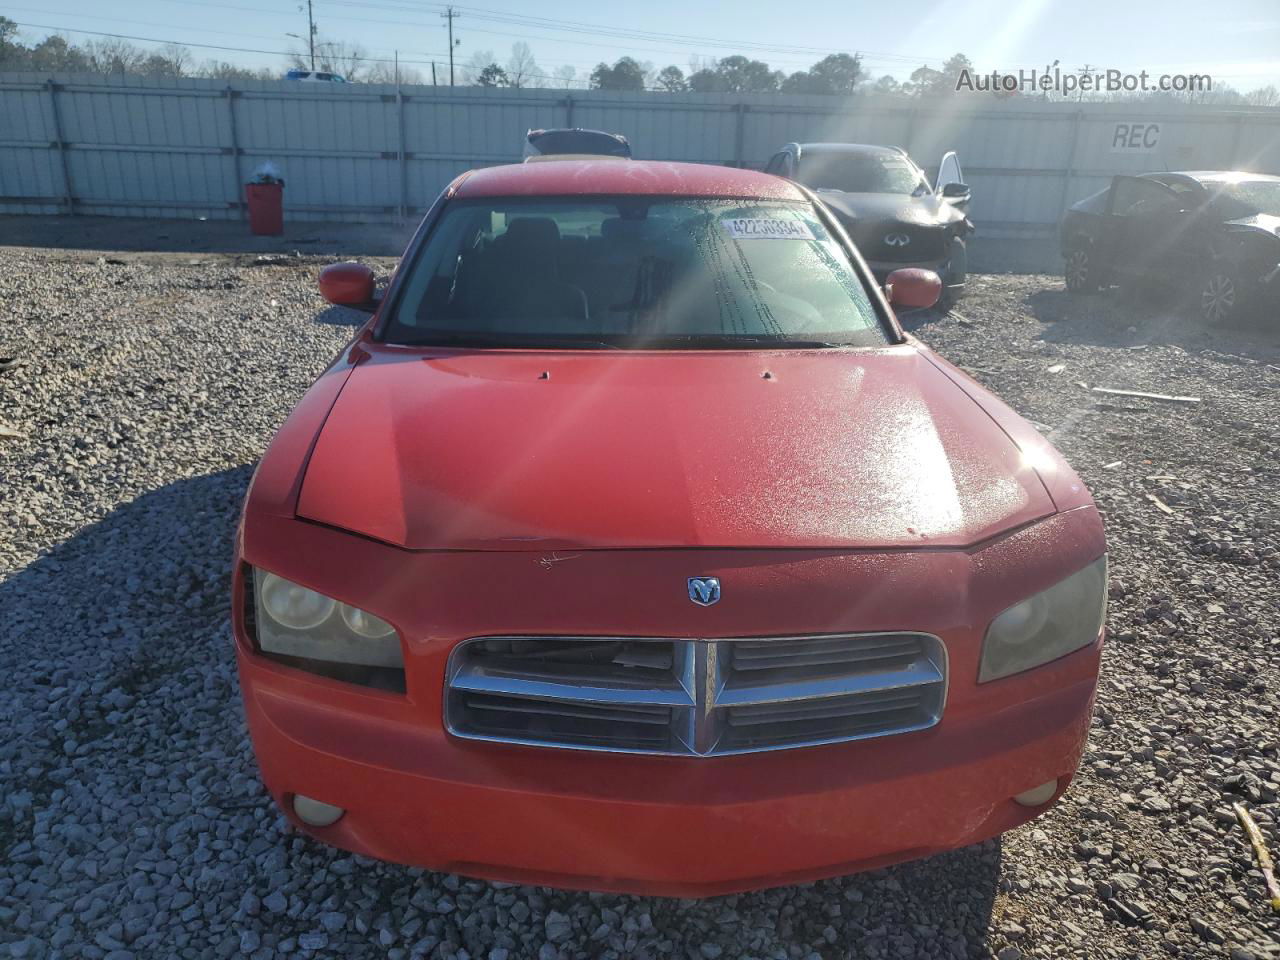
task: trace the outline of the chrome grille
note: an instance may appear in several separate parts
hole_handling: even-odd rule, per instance
[[[857,247],[870,260],[897,262],[916,262],[943,257],[945,249],[946,235],[943,228],[888,220],[884,221],[857,221],[845,224]],[[908,243],[902,246],[892,245],[887,242],[887,237],[894,234],[900,234],[908,238]]]
[[[584,749],[705,756],[797,747],[902,733],[934,726],[942,715],[946,684],[946,653],[938,638],[913,632],[714,640],[571,637],[493,637],[465,641],[454,650],[448,669],[445,720],[449,732],[465,738]]]

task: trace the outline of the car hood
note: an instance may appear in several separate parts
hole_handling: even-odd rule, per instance
[[[298,516],[413,549],[520,550],[689,547],[768,548],[902,548],[968,545],[1054,512],[1052,499],[1011,440],[980,407],[913,346],[877,350],[760,352],[462,351],[429,353],[374,346],[371,357],[354,369],[317,438],[296,505]]]
[[[1280,216],[1271,215],[1263,213],[1224,222],[1226,228],[1236,230],[1257,231],[1274,236],[1280,235]]]
[[[916,197],[901,194],[853,193],[831,190],[819,190],[816,195],[845,221],[882,223],[891,222],[929,226],[953,223],[964,219],[965,214],[941,198],[932,194]]]

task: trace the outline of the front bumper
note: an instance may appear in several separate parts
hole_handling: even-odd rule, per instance
[[[1065,790],[1085,747],[1102,641],[1034,671],[979,686],[975,681],[982,632],[1013,590],[1025,595],[1054,580],[1066,565],[1092,561],[1103,549],[1096,511],[1089,508],[1056,516],[981,549],[890,555],[815,552],[697,551],[583,552],[546,564],[538,553],[414,554],[280,517],[255,520],[242,552],[247,561],[330,591],[337,575],[377,613],[399,625],[406,639],[407,692],[401,695],[372,691],[294,670],[254,654],[236,598],[237,651],[246,712],[264,782],[296,825],[328,843],[369,856],[497,880],[669,896],[706,896],[839,875],[974,843],[1027,821],[1049,806],[1028,809],[1011,797],[1055,778]],[[759,754],[701,758],[620,755],[459,740],[442,730],[444,661],[464,637],[510,633],[744,636],[788,635],[804,629],[849,629],[855,624],[868,630],[905,625],[943,637],[950,661],[948,704],[940,723],[929,730],[872,740]],[[636,604],[633,592],[674,571],[683,579],[692,564],[734,586],[733,601],[702,609],[666,600]],[[347,814],[330,828],[305,828],[289,810],[294,793],[342,806]],[[449,604],[424,611],[418,584],[435,583]],[[1036,557],[1032,548],[1048,542],[1057,554]],[[849,584],[833,597],[831,582]]]

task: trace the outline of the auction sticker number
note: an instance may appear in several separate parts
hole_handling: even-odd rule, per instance
[[[783,239],[816,240],[808,224],[797,220],[758,218],[729,218],[722,221],[729,235],[735,239]]]

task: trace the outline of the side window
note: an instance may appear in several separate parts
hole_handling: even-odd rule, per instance
[[[787,175],[787,160],[789,155],[785,152],[779,152],[774,155],[766,166],[765,172],[785,176]]]
[[[956,152],[952,151],[945,154],[939,165],[939,170],[936,182],[937,187],[940,188],[950,183],[964,183],[963,175]]]
[[[1171,179],[1164,182],[1176,196],[1179,203],[1183,208],[1188,209],[1199,206],[1205,201],[1204,191],[1196,185],[1187,181],[1179,179]]]
[[[1173,191],[1164,185],[1150,180],[1126,177],[1116,179],[1112,191],[1111,214],[1123,217],[1135,217],[1165,212],[1180,209],[1181,205]]]

